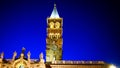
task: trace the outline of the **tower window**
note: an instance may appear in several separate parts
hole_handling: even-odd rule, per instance
[[[55,28],[60,28],[60,23],[58,22],[55,23]]]
[[[49,28],[54,28],[54,23],[52,22],[50,22],[49,26],[51,27]]]

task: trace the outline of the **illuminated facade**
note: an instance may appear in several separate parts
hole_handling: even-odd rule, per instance
[[[109,68],[113,67],[113,65],[111,66],[103,61],[66,61],[62,60],[62,47],[63,41],[62,34],[63,30],[62,28],[63,24],[63,20],[59,15],[56,8],[56,5],[54,5],[54,8],[52,13],[50,17],[47,18],[47,30],[46,45],[46,62],[44,62],[43,55],[43,54],[42,52],[39,56],[39,59],[32,59],[30,58],[31,54],[29,51],[27,54],[27,59],[24,54],[25,50],[25,48],[23,48],[19,58],[15,57],[17,56],[17,54],[16,50],[13,54],[13,55],[12,59],[4,59],[4,53],[1,53],[0,56],[0,68]]]
[[[57,60],[61,60],[62,58],[62,44],[63,43],[62,39],[63,41],[62,36],[62,31],[63,33],[62,26],[62,21],[63,19],[59,17],[59,15],[56,8],[56,5],[54,5],[54,8],[52,13],[50,17],[48,18],[47,19],[47,31],[46,46],[46,62],[51,62]]]
[[[40,57],[40,61],[39,59],[31,59],[30,57],[31,53],[29,52],[27,53],[27,57],[28,57],[27,59],[24,55],[25,48],[23,48],[19,58],[15,57],[17,56],[17,52],[15,51],[13,54],[13,55],[12,59],[4,59],[4,53],[1,53],[0,58],[0,68],[46,68],[43,57],[43,56],[42,52],[39,57]]]

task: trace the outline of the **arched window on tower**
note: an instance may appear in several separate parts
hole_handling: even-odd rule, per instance
[[[60,28],[60,23],[58,22],[55,23],[55,28]]]
[[[50,22],[49,26],[51,27],[49,28],[54,28],[54,22]]]

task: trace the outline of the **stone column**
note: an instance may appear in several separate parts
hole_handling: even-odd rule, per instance
[[[41,53],[39,57],[40,57],[40,63],[39,61],[40,67],[41,68],[46,68],[45,65],[43,57],[43,53]]]
[[[30,63],[31,62],[30,57],[31,55],[30,50],[27,54],[28,58],[28,62]]]
[[[2,68],[2,61],[4,57],[4,53],[3,51],[0,55],[0,68]]]
[[[13,54],[12,63],[14,61],[16,56],[17,56],[17,52],[15,51]]]

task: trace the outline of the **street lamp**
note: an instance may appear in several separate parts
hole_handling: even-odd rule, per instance
[[[112,66],[111,64],[109,68],[118,68],[116,66],[112,64]]]

